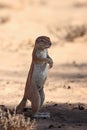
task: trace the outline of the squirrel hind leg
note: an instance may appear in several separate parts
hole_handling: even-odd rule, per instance
[[[31,101],[32,113],[35,114],[39,111],[40,107],[41,101],[39,93],[38,94],[38,95],[32,98],[34,99]]]
[[[43,104],[45,99],[45,94],[43,88],[39,91],[39,92],[41,100],[40,106],[41,108]]]

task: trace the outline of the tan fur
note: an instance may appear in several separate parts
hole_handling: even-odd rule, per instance
[[[48,49],[51,45],[51,42],[49,37],[45,36],[41,36],[37,38],[35,42],[35,46],[32,54],[32,61],[30,69],[26,83],[25,90],[25,92],[23,98],[21,102],[17,107],[17,113],[21,113],[26,105],[26,103],[27,99],[31,101],[32,113],[33,114],[37,113],[42,105],[43,105],[44,100],[45,96],[43,88],[44,86],[44,84],[46,80],[48,71],[48,67],[52,68],[51,67],[53,66],[53,62],[49,55],[48,54],[47,47]],[[49,63],[49,67],[48,65]]]

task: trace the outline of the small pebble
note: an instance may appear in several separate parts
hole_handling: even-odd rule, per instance
[[[54,126],[52,123],[51,126],[50,124],[48,128],[51,128],[49,129],[54,128]]]
[[[71,86],[68,86],[67,89],[71,89]]]
[[[63,126],[59,125],[58,128],[61,128]]]
[[[78,109],[80,110],[84,110],[86,108],[82,107],[84,106],[78,105]]]
[[[57,106],[59,104],[55,104],[52,106]]]

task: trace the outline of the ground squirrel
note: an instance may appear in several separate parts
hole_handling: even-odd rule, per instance
[[[51,42],[49,37],[45,36],[41,36],[36,39],[35,44],[32,55],[32,62],[30,68],[30,69],[26,83],[24,95],[22,100],[18,106],[17,107],[17,113],[19,113],[23,112],[23,110],[26,104],[26,101],[29,100],[31,101],[32,113],[33,114],[37,113],[42,105],[43,105],[44,100],[45,96],[43,88],[44,86],[45,81],[46,81],[48,70],[48,68],[51,68],[53,65],[53,61],[48,54],[48,53],[47,49],[51,46]],[[49,66],[48,65],[49,63]]]

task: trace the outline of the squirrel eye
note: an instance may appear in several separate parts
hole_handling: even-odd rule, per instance
[[[44,42],[44,40],[42,39],[39,41]]]

